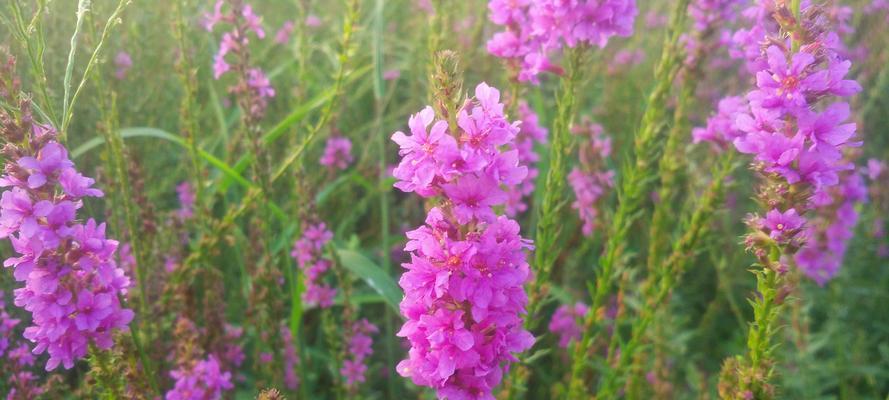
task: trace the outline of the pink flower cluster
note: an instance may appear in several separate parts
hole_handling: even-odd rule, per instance
[[[494,207],[504,205],[508,197],[501,187],[520,184],[527,174],[527,169],[519,164],[518,150],[500,151],[513,145],[519,130],[519,123],[511,123],[505,118],[499,91],[483,83],[475,87],[475,97],[464,105],[457,115],[457,126],[451,127],[428,107],[409,118],[410,136],[398,131],[391,137],[400,147],[401,162],[393,172],[397,188],[428,198],[441,196],[439,204],[428,211],[425,225],[407,233],[408,241],[405,247],[411,258],[399,283],[406,293],[400,307],[406,322],[397,334],[410,342],[409,357],[398,364],[397,371],[417,384],[436,388],[439,398],[453,399],[493,399],[492,390],[501,380],[504,372],[515,359],[514,354],[530,349],[535,339],[523,328],[522,317],[528,299],[523,287],[531,275],[525,255],[532,243],[520,236],[518,223],[495,213]]]
[[[741,50],[735,52],[746,57],[748,69],[754,73],[757,87],[742,98],[729,98],[720,103],[720,113],[709,120],[707,128],[695,130],[695,139],[726,143],[730,141],[739,152],[754,155],[757,169],[790,185],[801,185],[811,190],[816,198],[831,187],[840,183],[839,174],[855,167],[843,159],[844,149],[861,144],[853,141],[857,125],[846,122],[851,112],[845,100],[823,105],[833,98],[849,97],[862,89],[855,81],[844,79],[852,64],[838,53],[839,40],[836,34],[825,30],[820,20],[811,21],[804,16],[817,15],[817,6],[804,7],[802,28],[817,33],[808,35],[797,51],[793,51],[789,41],[772,34],[778,27],[768,18],[774,11],[775,4],[765,3],[747,10],[744,14],[757,23],[751,29],[738,31],[734,37]],[[765,229],[772,238],[783,243],[802,243],[805,239],[803,226],[806,221],[802,214],[814,204],[803,204],[784,209],[771,208],[764,219],[753,221],[755,226]],[[763,52],[760,43],[769,43]]]
[[[488,51],[495,56],[508,59],[519,69],[517,78],[521,81],[537,83],[539,74],[546,71],[559,71],[551,59],[553,53],[565,46],[573,48],[581,44],[604,47],[612,36],[628,36],[632,33],[634,21],[638,11],[634,0],[491,0],[488,5],[491,21],[498,25],[504,26],[506,30],[496,33],[487,44]]]
[[[539,160],[539,156],[534,150],[535,144],[543,144],[547,142],[548,130],[540,125],[538,116],[525,101],[520,101],[518,105],[518,112],[521,123],[520,128],[515,140],[515,148],[518,152],[519,163],[528,167],[528,174],[521,183],[515,186],[511,186],[506,189],[508,198],[506,203],[505,214],[511,218],[526,211],[528,207],[524,199],[534,193],[535,185],[539,172],[535,165]]]
[[[568,180],[575,193],[575,200],[572,204],[572,208],[576,209],[583,224],[582,233],[586,236],[591,236],[596,226],[598,215],[598,205],[608,189],[613,187],[614,170],[606,170],[606,162],[611,152],[611,139],[603,134],[603,129],[600,125],[592,123],[585,123],[574,128],[573,133],[586,136],[579,146],[579,165],[574,167],[568,176]]]
[[[832,187],[821,196],[812,199],[815,206],[816,219],[811,224],[807,225],[807,230],[804,234],[807,239],[805,246],[795,255],[796,265],[809,277],[821,286],[836,275],[843,263],[849,242],[854,235],[854,229],[860,217],[855,206],[867,200],[867,189],[864,182],[863,176],[856,171],[851,171],[844,177],[842,185]]]
[[[175,386],[165,394],[165,400],[217,400],[222,398],[223,391],[232,389],[234,387],[231,381],[231,373],[222,371],[220,364],[216,357],[211,355],[207,359],[198,361],[190,368],[182,367],[169,373],[175,381]]]
[[[13,335],[13,331],[20,322],[20,320],[12,317],[6,310],[5,295],[4,291],[0,291],[0,358],[3,358],[11,344],[10,339]]]
[[[738,19],[738,6],[744,3],[744,0],[693,0],[688,7],[688,12],[693,22],[691,33],[683,35],[681,39],[685,47],[685,61],[686,65],[692,66],[699,62],[699,58],[703,55],[710,55],[716,51],[715,45],[722,47],[730,43],[732,33],[729,27]]]
[[[121,80],[125,79],[127,74],[133,63],[131,56],[126,51],[119,51],[115,57],[114,62],[116,68],[115,73],[116,79]]]
[[[251,108],[248,112],[259,114],[266,108],[268,99],[275,96],[275,91],[272,87],[269,80],[261,69],[249,67],[246,63],[246,48],[249,43],[248,33],[253,32],[259,40],[265,38],[265,32],[262,26],[261,17],[255,14],[251,6],[238,3],[230,10],[226,12],[222,11],[224,0],[217,0],[212,14],[205,15],[203,24],[207,31],[212,32],[217,23],[226,23],[232,26],[232,30],[223,34],[218,51],[214,58],[213,70],[215,79],[220,79],[223,75],[232,70],[232,66],[225,57],[231,54],[236,58],[237,73],[241,75],[242,83],[231,87],[230,91],[237,93],[250,92],[253,96]]]
[[[339,136],[334,136],[329,138],[328,138],[324,152],[319,161],[320,164],[329,168],[343,170],[347,168],[352,163],[353,159],[351,152],[352,146],[351,141],[347,138]]]
[[[0,180],[0,186],[10,188],[3,192],[0,202],[0,238],[9,238],[16,255],[5,260],[4,267],[13,267],[15,280],[25,285],[14,291],[16,305],[32,313],[32,325],[25,329],[24,337],[35,344],[34,354],[49,353],[46,370],[52,370],[61,364],[69,370],[76,360],[85,356],[91,343],[100,349],[109,349],[113,344],[113,333],[117,330],[125,330],[134,316],[133,312],[122,307],[120,300],[131,283],[123,270],[116,265],[115,258],[118,242],[105,237],[105,225],[90,219],[85,223],[77,221],[77,210],[82,207],[84,197],[101,197],[104,193],[92,187],[94,180],[83,176],[75,168],[65,148],[57,140],[53,128],[34,124],[26,146],[10,143],[2,150],[6,160],[5,173]]]
[[[367,371],[367,359],[373,352],[372,347],[373,341],[370,335],[378,332],[378,328],[366,319],[362,319],[349,325],[347,329],[349,335],[347,353],[347,358],[344,362],[340,372],[346,379],[346,387],[351,389],[357,387],[358,383],[365,383],[365,375]]]
[[[188,181],[184,181],[175,187],[180,206],[176,214],[179,219],[184,221],[193,217],[194,216],[195,194],[190,183]]]
[[[297,373],[296,368],[300,361],[290,329],[286,326],[282,326],[280,332],[284,348],[283,350],[284,372],[284,383],[286,388],[292,391],[298,389],[300,381]]]
[[[558,307],[552,318],[548,327],[550,331],[559,337],[559,346],[563,348],[567,348],[571,341],[575,341],[581,338],[582,332],[581,322],[589,310],[588,306],[580,301],[573,305],[562,305]]]
[[[324,274],[331,266],[331,261],[323,257],[324,247],[333,237],[333,233],[327,229],[323,222],[306,228],[301,238],[295,242],[291,255],[297,262],[299,269],[303,272],[305,279],[305,290],[301,296],[307,307],[316,307],[327,308],[332,306],[337,290],[320,281]]]

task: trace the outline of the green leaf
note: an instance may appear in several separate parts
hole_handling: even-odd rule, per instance
[[[335,93],[335,89],[331,87],[316,96],[295,109],[267,132],[263,134],[262,139],[264,145],[268,145],[272,144],[292,127],[300,122],[308,116],[311,111],[325,104],[332,99]],[[235,164],[234,171],[240,173],[247,169],[253,161],[253,154],[248,154],[241,157]],[[355,80],[362,76],[370,70],[370,66],[366,66],[349,75],[348,81],[350,82]],[[225,177],[218,185],[220,191],[225,191],[233,182],[229,177]]]
[[[121,128],[121,137],[125,139],[137,137],[151,137],[163,139],[176,144],[184,148],[188,146],[184,139],[177,135],[156,128],[146,127]],[[198,149],[199,156],[207,162],[218,169],[228,178],[246,188],[253,188],[255,185],[226,163],[204,150]],[[72,158],[76,158],[81,155],[103,144],[105,139],[102,137],[95,137],[75,148],[71,153]],[[285,222],[289,220],[287,216],[279,206],[270,201],[268,203],[271,210],[276,217]]]
[[[392,277],[387,274],[384,270],[364,255],[356,251],[344,249],[336,249],[337,256],[344,267],[349,271],[364,281],[373,289],[382,296],[385,302],[389,305],[397,312],[399,309],[398,305],[402,299],[401,291]]]

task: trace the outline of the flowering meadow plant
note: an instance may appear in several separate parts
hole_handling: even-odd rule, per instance
[[[0,399],[28,399],[468,399],[871,399],[889,394],[887,293],[889,283],[889,46],[889,0],[276,0],[54,1],[8,0],[0,8],[0,258]]]

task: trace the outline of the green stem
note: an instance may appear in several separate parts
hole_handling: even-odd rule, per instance
[[[535,277],[529,288],[528,316],[525,322],[526,327],[533,330],[540,321],[537,315],[540,307],[547,297],[545,286],[548,282],[552,267],[559,255],[558,241],[561,223],[558,219],[559,213],[566,202],[564,194],[567,171],[566,158],[570,155],[573,145],[570,131],[577,104],[577,91],[583,76],[584,61],[588,51],[584,46],[569,50],[567,57],[566,73],[562,80],[556,106],[557,108],[552,131],[552,141],[549,157],[549,167],[546,176],[544,194],[538,213],[538,221],[535,238]]]
[[[98,56],[102,49],[105,41],[110,34],[112,27],[120,22],[120,15],[129,3],[129,0],[120,0],[116,8],[109,17],[103,29],[100,39],[90,57],[80,82],[69,102],[68,95],[70,80],[70,72],[66,68],[65,89],[65,100],[63,110],[63,117],[60,131],[63,138],[67,136],[67,128],[73,115],[73,109],[79,96],[87,81],[91,71],[98,63]],[[78,25],[76,29],[75,34],[72,38],[72,48],[69,57],[69,64],[68,68],[74,68],[71,64],[73,60],[78,33],[81,20],[80,11],[78,11]],[[81,4],[84,2],[88,4],[90,0],[81,0]]]
[[[714,173],[713,178],[693,213],[683,225],[685,227],[683,236],[678,240],[674,241],[670,255],[664,262],[662,267],[656,270],[653,277],[644,290],[645,298],[637,317],[633,320],[629,342],[621,346],[617,365],[607,371],[598,392],[597,398],[608,398],[616,394],[631,362],[635,361],[635,355],[647,334],[649,325],[655,321],[658,312],[666,307],[669,297],[675,284],[693,258],[695,248],[708,228],[713,215],[721,204],[725,190],[726,179],[737,166],[733,159],[735,152],[728,152]],[[619,336],[616,332],[611,339],[610,348],[615,349],[619,343]]]
[[[382,76],[384,10],[384,0],[376,0],[374,8],[373,46],[374,66],[374,99],[375,115],[374,124],[377,138],[378,162],[378,181],[380,206],[380,221],[382,264],[383,269],[391,275],[392,270],[390,254],[389,188],[383,185],[387,178],[386,138],[382,125],[385,108],[385,88]],[[389,375],[394,376],[395,355],[394,342],[391,337],[385,337],[384,342],[386,362]],[[387,334],[394,332],[392,309],[385,307],[384,318],[384,328]],[[387,398],[399,398],[394,379],[387,379]]]
[[[664,39],[664,49],[655,72],[656,84],[649,96],[648,104],[642,118],[641,125],[634,142],[635,162],[626,164],[618,188],[618,203],[603,254],[601,258],[596,281],[591,291],[592,305],[584,320],[582,337],[574,346],[568,398],[583,398],[586,388],[586,381],[583,376],[586,369],[588,352],[601,330],[598,326],[605,310],[600,310],[611,293],[615,277],[619,275],[616,269],[633,224],[641,215],[642,205],[653,187],[652,176],[656,176],[654,164],[662,154],[667,112],[666,103],[676,75],[681,65],[681,53],[678,48],[679,38],[683,30],[687,7],[690,0],[678,0],[673,10],[669,27]]]

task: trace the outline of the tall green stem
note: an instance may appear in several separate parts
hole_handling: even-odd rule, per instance
[[[687,7],[690,0],[678,0],[674,6],[669,27],[664,40],[664,49],[655,72],[655,86],[649,96],[648,103],[634,142],[635,162],[626,164],[618,188],[618,203],[605,247],[604,253],[600,259],[600,268],[596,271],[597,278],[594,286],[591,290],[592,306],[584,320],[582,337],[574,346],[568,398],[582,398],[586,390],[586,381],[583,376],[586,369],[588,352],[601,330],[598,325],[604,313],[601,309],[611,293],[615,277],[619,275],[616,270],[630,231],[634,223],[641,215],[641,209],[644,201],[652,189],[655,164],[661,155],[664,141],[667,110],[666,103],[676,75],[681,65],[681,53],[678,48],[679,38],[683,30]]]
[[[379,196],[381,245],[382,261],[384,270],[391,274],[390,243],[389,197],[389,186],[384,183],[388,176],[387,171],[386,144],[387,136],[384,132],[382,124],[385,108],[385,88],[382,75],[383,42],[384,14],[384,0],[375,0],[374,11],[373,42],[374,76],[374,106],[375,116],[374,123],[377,141],[378,161],[378,184],[380,192]],[[395,357],[394,340],[390,337],[385,337],[384,342],[386,360],[390,375],[394,373]],[[394,332],[392,309],[386,306],[384,314],[384,328],[387,334]],[[387,379],[387,398],[399,398],[394,379]]]
[[[571,48],[566,56],[567,62],[565,75],[562,79],[556,105],[557,109],[552,131],[552,139],[549,157],[549,167],[547,173],[543,198],[538,211],[538,221],[535,238],[535,277],[529,288],[528,315],[525,326],[533,330],[539,321],[537,314],[548,293],[546,286],[554,263],[559,255],[558,241],[560,225],[558,215],[565,203],[564,195],[567,172],[566,158],[570,155],[573,146],[570,131],[577,104],[577,91],[580,83],[583,78],[584,64],[588,51],[586,47]]]
[[[642,304],[637,317],[633,320],[629,341],[622,346],[615,366],[607,371],[598,392],[597,398],[609,398],[617,393],[626,374],[636,372],[632,370],[627,371],[641,345],[649,326],[656,320],[658,311],[664,308],[676,282],[691,261],[698,243],[708,227],[713,215],[721,204],[725,190],[726,179],[737,166],[733,159],[735,153],[729,152],[714,172],[712,180],[702,196],[693,213],[683,224],[684,235],[673,243],[670,254],[659,268],[653,272],[653,278],[643,290],[645,300]],[[614,332],[609,348],[617,348],[620,335]]]

